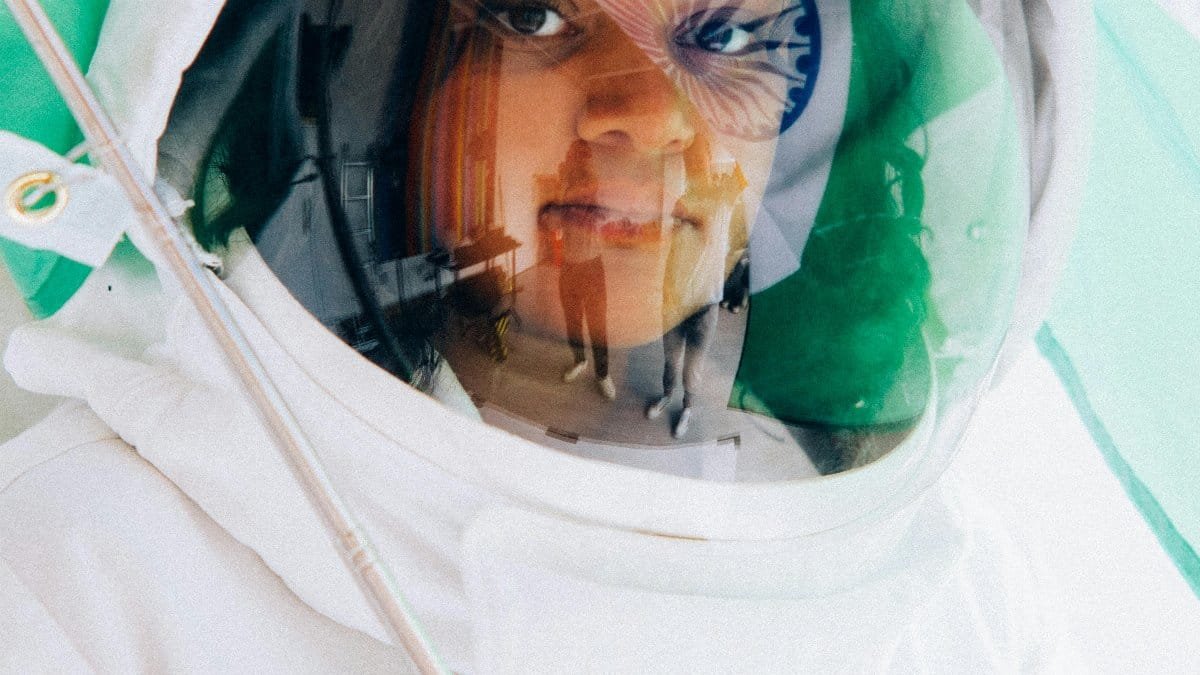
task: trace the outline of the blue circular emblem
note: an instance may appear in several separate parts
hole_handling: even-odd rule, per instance
[[[789,10],[793,14],[792,27],[792,36],[789,42],[787,51],[790,68],[788,75],[789,84],[786,102],[780,124],[780,133],[785,132],[797,121],[810,101],[819,73],[822,52],[821,29],[815,0],[801,0]]]

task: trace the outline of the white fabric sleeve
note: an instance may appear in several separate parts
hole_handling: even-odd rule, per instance
[[[5,559],[0,558],[0,672],[17,673],[53,672],[60,673],[86,673],[92,670],[45,607],[12,570]]]

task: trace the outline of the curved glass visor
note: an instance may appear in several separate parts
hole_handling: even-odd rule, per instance
[[[962,0],[830,2],[812,0],[446,0],[412,3],[340,2],[230,2],[183,86],[162,149],[162,173],[197,202],[191,219],[200,243],[217,249],[243,227],[272,271],[315,318],[368,358],[420,389],[456,379],[485,421],[555,450],[667,473],[717,480],[761,481],[801,478],[856,468],[920,439],[923,453],[949,453],[996,355],[1011,310],[1027,213],[1024,171],[1011,97],[992,43]]]

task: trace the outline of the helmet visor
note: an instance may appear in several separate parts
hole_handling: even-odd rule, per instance
[[[1027,211],[1024,171],[1012,101],[994,46],[963,0],[830,2],[814,0],[443,0],[431,3],[231,2],[184,84],[163,147],[163,172],[194,195],[193,225],[201,242],[217,248],[241,227],[291,294],[325,325],[368,358],[421,389],[452,373],[487,422],[559,451],[670,473],[719,480],[785,480],[854,469],[920,438],[924,453],[950,452],[997,353],[1014,297]]]

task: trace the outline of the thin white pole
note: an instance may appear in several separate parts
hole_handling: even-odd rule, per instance
[[[434,650],[365,533],[359,528],[345,503],[339,497],[308,440],[219,295],[208,272],[203,267],[122,143],[117,133],[38,0],[4,0],[86,136],[93,159],[119,182],[134,208],[144,233],[178,280],[235,369],[283,453],[342,550],[344,562],[352,569],[362,588],[422,674],[446,673]]]

